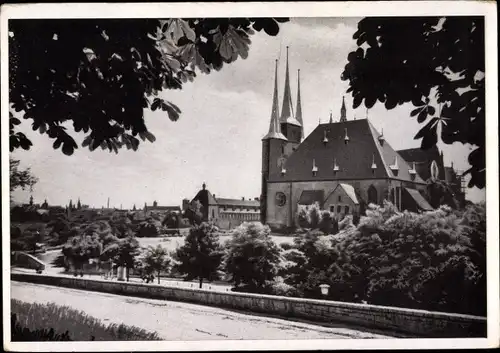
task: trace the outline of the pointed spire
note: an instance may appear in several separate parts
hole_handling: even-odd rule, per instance
[[[333,122],[332,110],[331,112],[330,110],[330,118],[329,123],[332,124]]]
[[[273,100],[271,116],[270,122],[269,133],[262,139],[269,139],[273,138],[286,140],[286,138],[281,132],[279,121],[279,113],[278,90],[278,81],[277,72],[278,60],[276,60],[275,67],[275,83],[274,87]]]
[[[344,122],[347,121],[346,114],[346,112],[345,99],[343,95],[342,101],[342,105],[340,111],[341,115],[340,120],[340,122]]]
[[[293,117],[293,109],[291,96],[290,81],[289,74],[288,51],[288,47],[287,45],[286,61],[285,84],[284,89],[283,102],[280,120],[280,123],[287,123],[299,126],[302,125]]]
[[[300,87],[300,69],[298,69],[298,78],[297,95],[297,99],[296,116],[296,120],[300,123],[301,127],[301,138],[304,138],[304,132],[302,116],[301,100]]]

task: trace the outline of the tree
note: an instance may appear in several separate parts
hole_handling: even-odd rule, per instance
[[[146,251],[143,258],[144,268],[145,266],[146,271],[156,271],[158,279],[158,284],[160,284],[160,279],[161,271],[168,271],[171,261],[167,250],[159,245],[155,247],[149,246]]]
[[[192,225],[198,225],[202,223],[203,221],[203,212],[202,210],[203,206],[199,200],[194,200],[185,211],[185,216],[189,221]]]
[[[433,208],[438,208],[442,205],[447,205],[455,209],[459,207],[459,203],[451,187],[446,181],[442,180],[434,179],[436,180],[429,180],[427,184],[427,193],[429,196],[429,202]]]
[[[224,266],[227,274],[231,275],[231,280],[235,283],[236,287],[244,285],[248,291],[256,292],[262,292],[273,281],[278,272],[281,259],[279,247],[275,244],[270,236],[270,227],[257,223],[244,223],[235,229],[232,237],[226,244],[226,253],[224,257]]]
[[[80,270],[80,274],[83,275],[83,264],[87,262],[90,258],[98,258],[102,252],[102,244],[99,240],[97,235],[92,236],[88,235],[81,235],[69,239],[67,244],[63,247],[62,252],[65,257],[73,263],[74,267],[74,273],[76,277],[77,270]]]
[[[20,188],[24,191],[28,186],[31,190],[38,181],[38,179],[34,176],[29,168],[20,171],[19,167],[20,161],[9,157],[10,186],[10,190],[11,194],[14,190]]]
[[[179,273],[186,274],[186,280],[190,280],[195,278],[199,278],[199,287],[202,289],[203,279],[210,281],[220,278],[219,269],[222,260],[223,250],[219,242],[218,228],[211,224],[203,222],[201,225],[192,227],[186,237],[184,245],[178,248],[175,253],[175,259],[180,263],[175,267]]]
[[[214,70],[220,70],[224,65],[248,56],[251,35],[262,30],[269,35],[277,35],[280,24],[288,19],[253,18],[191,19],[126,19],[42,20],[34,19],[29,21],[15,20],[9,21],[9,71],[10,79],[9,92],[11,107],[25,119],[32,119],[32,128],[54,140],[53,148],[60,148],[64,154],[71,155],[78,146],[63,124],[72,123],[74,131],[87,134],[81,146],[93,150],[99,147],[117,153],[122,146],[136,150],[142,140],[155,141],[155,137],[146,127],[143,112],[145,108],[164,111],[172,121],[177,121],[181,112],[177,106],[157,96],[162,89],[181,89],[183,84],[194,79],[197,71],[207,74]],[[24,134],[15,130],[20,121],[14,114],[10,114],[10,151],[19,148],[29,149],[32,143]]]
[[[136,258],[140,253],[140,248],[139,243],[135,237],[130,236],[119,240],[111,245],[109,250],[113,256],[111,257],[114,263],[118,266],[126,268],[127,272],[127,281],[129,281],[129,270],[134,267],[136,262]]]
[[[162,225],[167,227],[168,228],[178,228],[179,226],[179,215],[173,212],[168,212],[165,216],[162,222]]]
[[[387,109],[392,109],[399,105],[410,103],[416,107],[410,114],[420,123],[425,124],[416,135],[414,139],[421,139],[421,149],[428,149],[437,143],[439,127],[441,140],[448,145],[457,142],[472,144],[474,148],[467,158],[472,167],[465,172],[471,176],[469,187],[485,188],[485,65],[484,18],[471,16],[457,16],[455,17],[435,17],[365,18],[358,23],[358,28],[353,36],[359,48],[348,55],[348,61],[342,74],[342,80],[348,80],[350,86],[347,92],[352,92],[354,109],[360,106],[364,99],[364,105],[369,109],[378,101],[384,104]]]

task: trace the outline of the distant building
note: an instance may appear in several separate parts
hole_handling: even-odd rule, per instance
[[[219,227],[223,229],[230,229],[238,226],[244,222],[255,222],[260,220],[260,203],[259,198],[250,199],[240,198],[242,199],[217,198],[206,188],[206,184],[204,182],[202,188],[190,202],[186,199],[183,200],[183,207],[187,208],[197,202],[201,205],[201,210],[203,221],[207,221],[212,222]]]
[[[153,212],[159,214],[165,214],[170,213],[181,214],[182,211],[180,206],[166,206],[158,205],[157,201],[155,200],[151,206],[148,206],[145,202],[144,207],[143,211],[145,215],[151,214]]]

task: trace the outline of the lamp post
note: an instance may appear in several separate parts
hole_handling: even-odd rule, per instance
[[[323,284],[319,285],[319,286],[321,290],[321,294],[326,297],[327,296],[329,291],[330,285],[326,284]]]

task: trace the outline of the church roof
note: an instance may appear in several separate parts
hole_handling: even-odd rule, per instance
[[[438,147],[435,144],[434,146],[426,150],[419,148],[414,148],[396,151],[401,155],[401,157],[409,163],[415,162],[415,168],[418,174],[424,181],[429,179],[431,176],[431,171],[430,166],[433,160],[437,162],[440,178],[445,178],[445,170],[443,165]]]
[[[432,206],[428,203],[419,191],[415,189],[405,188],[405,189],[415,202],[419,209],[426,211],[428,211],[433,210]]]
[[[379,134],[367,119],[361,119],[333,123],[319,124],[316,128],[298,147],[285,163],[286,172],[283,176],[277,170],[270,177],[270,181],[282,181],[337,180],[389,178],[412,181],[409,171],[411,167],[386,141],[382,143],[378,140]],[[417,175],[414,182],[424,183],[422,179]],[[398,168],[397,173],[389,167],[395,164]],[[312,173],[313,162],[317,169],[316,173]],[[334,165],[338,166],[338,171],[334,172]],[[372,169],[374,163],[376,168]],[[348,143],[345,142],[348,136]]]
[[[322,207],[324,200],[324,190],[303,190],[301,194],[300,198],[298,202],[299,205],[311,205],[317,202],[319,206]]]
[[[341,187],[344,190],[348,197],[352,200],[354,204],[359,204],[358,198],[357,198],[354,187],[348,184],[344,184],[342,183],[337,187]]]

